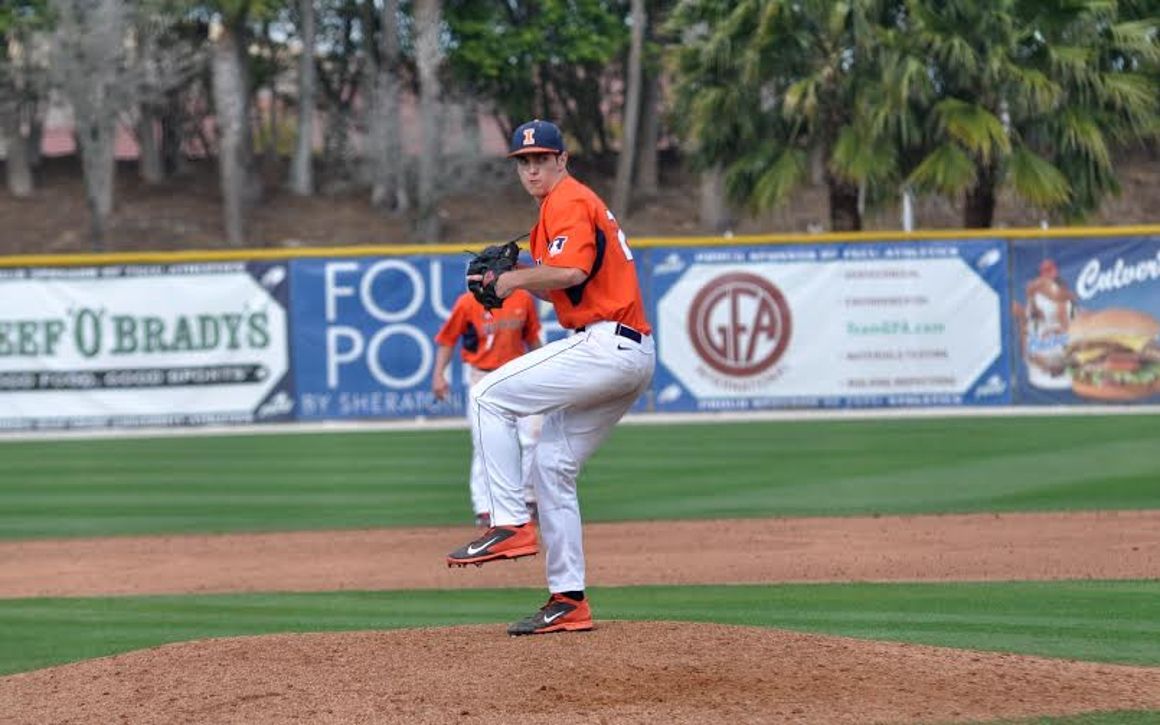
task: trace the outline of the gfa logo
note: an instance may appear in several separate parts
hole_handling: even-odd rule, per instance
[[[531,128],[523,130],[523,140],[522,144],[525,146],[532,145],[535,143],[534,133],[535,129]]]

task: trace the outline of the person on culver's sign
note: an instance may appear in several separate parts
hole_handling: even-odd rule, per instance
[[[1060,277],[1056,264],[1048,258],[1040,264],[1039,275],[1028,283],[1026,289],[1026,308],[1021,308],[1016,304],[1016,318],[1020,327],[1024,358],[1028,368],[1028,377],[1032,385],[1042,388],[1058,389],[1070,387],[1070,379],[1067,375],[1065,353],[1070,322],[1077,310],[1076,305],[1077,298]]]
[[[543,542],[549,599],[537,612],[508,626],[510,636],[588,630],[593,628],[591,606],[585,594],[585,566],[576,480],[584,464],[650,383],[655,365],[655,350],[630,247],[614,216],[595,193],[568,173],[568,154],[559,127],[547,121],[533,120],[516,128],[508,149],[524,189],[539,202],[539,217],[530,233],[529,246],[535,266],[467,276],[469,285],[491,285],[500,299],[525,289],[551,302],[561,325],[577,332],[516,358],[488,374],[471,389],[476,430],[492,504],[492,528],[446,557],[448,566],[479,564],[537,554]],[[540,537],[522,501],[517,420],[532,414],[545,415],[531,473],[538,503]]]
[[[533,297],[525,291],[518,291],[507,299],[502,307],[487,311],[469,292],[464,292],[455,302],[448,318],[435,337],[437,348],[432,380],[432,389],[437,399],[444,400],[450,391],[446,372],[457,342],[461,342],[461,357],[468,370],[468,378],[471,385],[479,382],[485,374],[528,351],[540,347],[541,326]],[[522,476],[525,502],[534,519],[536,515],[535,495],[530,476],[534,447],[539,435],[541,416],[528,416],[519,420],[517,425],[521,454]],[[477,525],[490,527],[490,500],[479,450],[474,444],[469,475],[470,496]],[[469,389],[467,408],[470,427],[474,429],[475,417],[472,413]]]

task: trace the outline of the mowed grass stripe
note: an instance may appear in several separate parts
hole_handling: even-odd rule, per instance
[[[1160,713],[1153,711],[1113,711],[1109,712],[1086,713],[1072,716],[1048,716],[1014,720],[1001,720],[987,721],[988,725],[1154,725],[1160,721]],[[980,725],[977,721],[973,725]]]
[[[694,621],[781,628],[836,635],[1147,666],[1160,666],[1160,581],[1112,582],[1078,582],[811,585],[594,588],[590,591],[597,619]],[[179,641],[280,632],[341,631],[493,622],[502,637],[502,624],[543,603],[540,590],[402,591],[0,600],[0,675]]]
[[[730,517],[805,516],[1003,511],[1160,508],[1160,456],[1156,455],[1160,416],[1042,417],[848,421],[751,422],[619,427],[581,475],[582,504],[588,521]],[[470,520],[467,485],[470,444],[465,430],[437,430],[104,440],[0,441],[0,538],[16,538],[287,530],[461,524]]]

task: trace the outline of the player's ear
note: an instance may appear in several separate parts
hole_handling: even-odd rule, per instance
[[[557,156],[557,165],[558,169],[563,169],[566,167],[568,159],[568,151],[561,151]]]

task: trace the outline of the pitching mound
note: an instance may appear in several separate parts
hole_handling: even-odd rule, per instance
[[[0,678],[0,711],[10,723],[83,722],[222,723],[277,723],[296,720],[318,723],[579,722],[656,723],[780,722],[835,723],[959,721],[1113,709],[1160,708],[1160,670],[1064,661],[707,624],[600,622],[595,632],[508,639],[499,625],[397,631],[265,636],[188,642]]]

